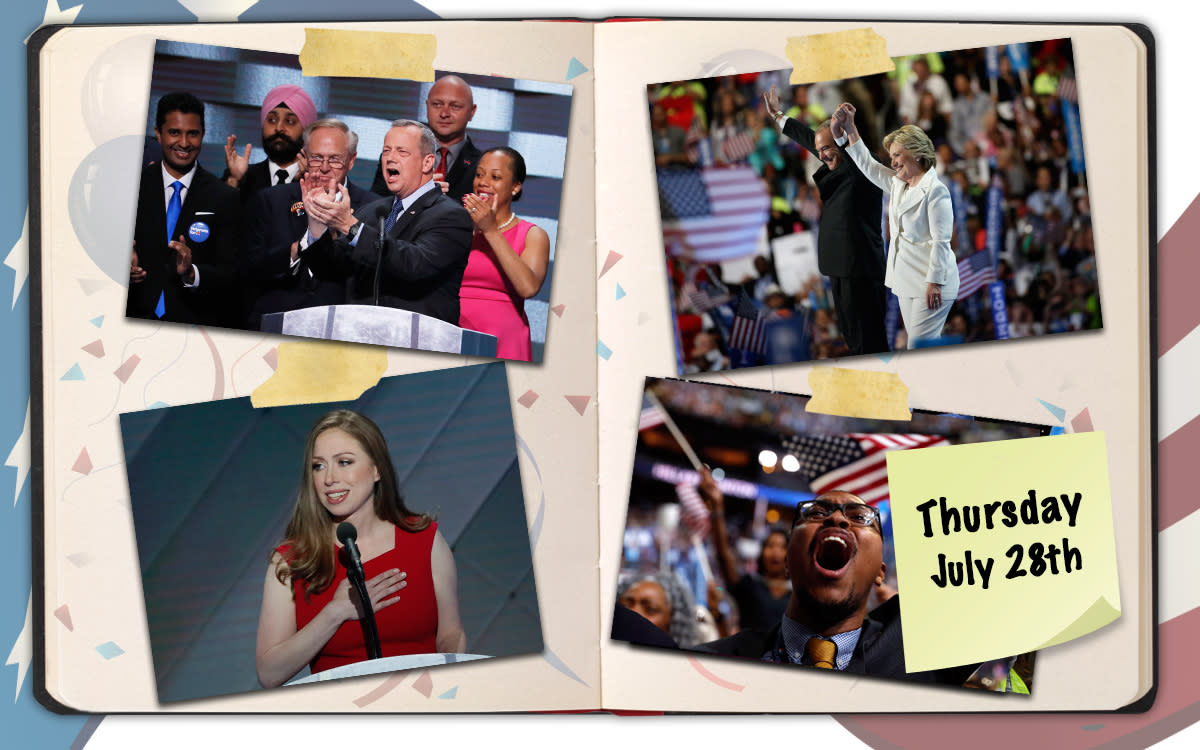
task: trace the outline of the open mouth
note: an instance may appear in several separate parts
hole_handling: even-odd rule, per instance
[[[329,504],[336,505],[341,503],[348,495],[348,490],[341,491],[328,493],[327,492],[326,497]]]
[[[392,167],[388,167],[384,169],[385,179],[389,179],[398,178],[400,174],[399,169]]]
[[[813,562],[819,571],[830,576],[838,576],[842,574],[856,554],[856,542],[853,535],[839,529],[829,529],[819,535],[814,541],[812,547]]]

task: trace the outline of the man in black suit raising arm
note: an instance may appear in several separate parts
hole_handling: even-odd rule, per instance
[[[309,227],[299,246],[299,254],[319,278],[346,278],[348,303],[385,305],[428,315],[458,325],[459,315],[459,292],[472,241],[473,223],[461,204],[443,194],[433,179],[436,160],[434,135],[426,125],[410,120],[396,120],[386,135],[381,160],[385,181],[392,198],[385,198],[352,211],[350,202],[306,177],[301,180],[303,199]],[[384,222],[382,258],[377,255],[376,242],[381,218]]]
[[[890,352],[885,323],[887,291],[884,285],[885,266],[881,225],[882,192],[857,167],[836,144],[828,122],[820,125],[815,131],[803,123],[782,113],[775,87],[762,95],[769,113],[784,134],[818,157],[824,163],[812,176],[823,202],[818,238],[818,266],[821,273],[830,278],[838,326],[851,354]]]
[[[304,210],[300,182],[293,182],[259,191],[251,200],[246,218],[245,245],[242,268],[244,278],[254,289],[249,322],[250,329],[258,329],[263,315],[316,306],[340,304],[345,301],[345,279],[322,279],[299,259],[298,246],[308,227],[308,218]],[[304,154],[308,164],[308,180],[323,191],[336,196],[340,190],[351,206],[364,206],[381,198],[346,180],[356,158],[358,136],[340,119],[320,119],[309,124],[303,132]]]
[[[476,111],[471,87],[457,75],[447,75],[437,80],[430,90],[426,100],[427,121],[436,138],[434,180],[443,184],[443,191],[457,202],[466,194],[472,192],[476,168],[481,152],[466,134],[466,128]],[[381,195],[389,192],[382,171],[382,159],[371,190]]]
[[[220,326],[240,326],[242,317],[236,286],[235,234],[241,217],[237,191],[197,164],[204,135],[204,104],[191,93],[178,92],[164,95],[157,104],[155,133],[162,150],[161,164],[153,162],[142,170],[135,227],[126,315],[135,317]]]
[[[881,522],[878,511],[851,493],[834,490],[798,504],[787,548],[787,569],[793,589],[781,623],[766,631],[747,630],[730,637],[698,646],[695,650],[773,662],[799,664],[839,671],[961,686],[978,665],[928,672],[905,672],[898,595],[867,613],[870,591],[883,583],[886,573]],[[706,471],[699,487],[700,494],[710,500],[721,491]]]

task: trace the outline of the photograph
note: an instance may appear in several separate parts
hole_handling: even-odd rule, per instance
[[[298,56],[159,40],[155,47],[139,193],[133,227],[126,317],[540,362],[543,356],[573,88],[568,84],[436,71],[432,81],[304,76]]]
[[[543,651],[543,639],[505,366],[493,363],[386,378],[352,402],[256,408],[245,398],[124,413],[120,421],[155,680],[160,704],[268,688]]]
[[[1102,320],[1075,65],[1070,38],[896,57],[891,73],[790,86],[791,69],[660,83],[646,89],[675,333],[677,370],[683,374],[1101,329]]]
[[[1034,653],[931,671],[909,672],[905,666],[886,456],[891,452],[1049,435],[1052,427],[914,410],[910,422],[835,416],[807,411],[809,396],[669,379],[647,379],[637,433],[611,638],[635,644],[893,679],[1029,695],[1033,685]]]

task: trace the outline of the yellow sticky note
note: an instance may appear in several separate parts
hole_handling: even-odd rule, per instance
[[[387,367],[387,350],[381,347],[333,342],[302,341],[280,343],[277,352],[277,367],[275,373],[252,393],[251,402],[254,407],[274,406],[349,400],[357,398],[367,389],[377,384]]]
[[[831,367],[816,367],[809,373],[809,383],[813,396],[806,406],[806,411],[852,417],[911,421],[911,412],[907,404],[908,389],[896,373],[859,370]]]
[[[350,76],[409,79],[419,81],[434,81],[433,61],[436,55],[436,36],[429,34],[375,32],[306,28],[305,42],[299,57],[304,76]]]
[[[885,39],[869,27],[844,31],[789,38],[785,47],[785,55],[794,64],[790,80],[791,85],[850,78],[892,71],[895,63],[888,57]]]
[[[1121,612],[1104,432],[1094,432],[892,452],[886,455],[906,666],[909,671],[922,671],[1001,658],[1066,642],[1111,623]]]

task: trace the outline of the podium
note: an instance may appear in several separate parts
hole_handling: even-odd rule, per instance
[[[469,355],[496,357],[497,338],[491,335],[464,329],[439,319],[410,311],[382,306],[346,304],[312,307],[280,313],[263,315],[261,328],[265,332],[323,339]]]
[[[451,653],[430,653],[388,657],[349,664],[288,681],[287,686],[313,683],[350,677],[366,676],[397,671],[459,663],[493,657],[484,655]]]

